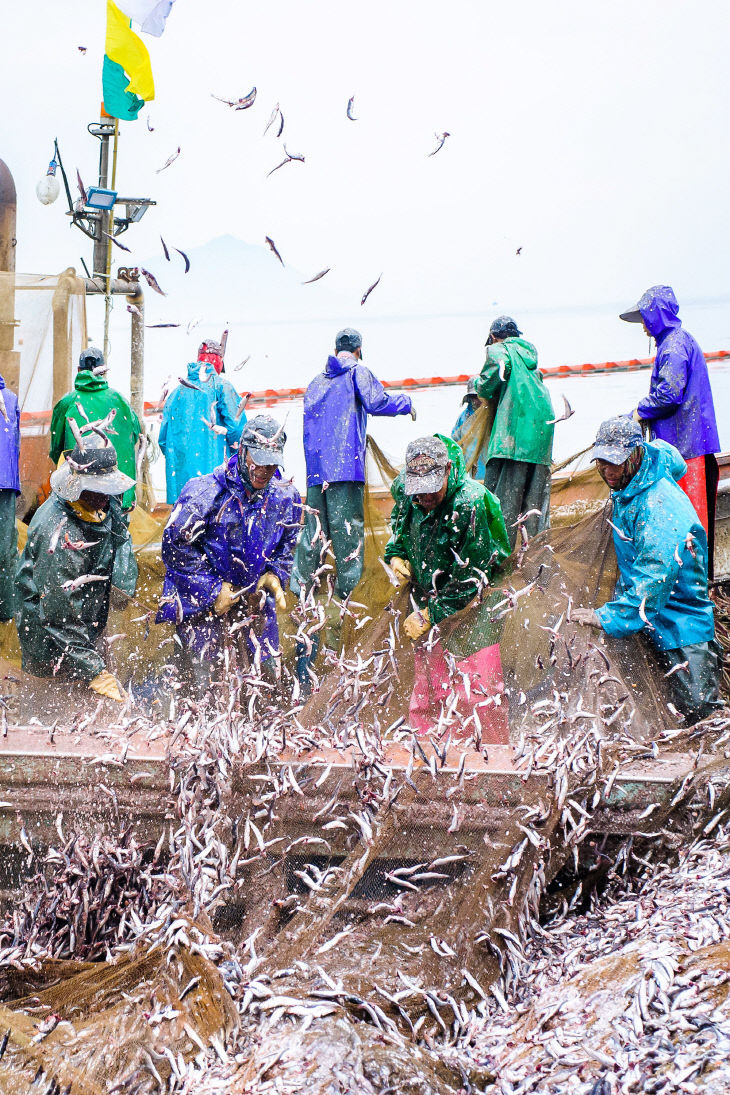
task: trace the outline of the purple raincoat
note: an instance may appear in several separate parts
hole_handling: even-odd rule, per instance
[[[258,579],[267,571],[275,573],[284,588],[289,583],[300,516],[301,498],[293,484],[285,483],[278,472],[263,491],[250,497],[240,478],[235,455],[211,473],[191,480],[183,489],[163,534],[162,553],[166,574],[157,622],[178,622],[193,617],[181,632],[187,645],[196,650],[211,639],[213,631],[224,632],[224,618],[211,617],[210,611],[224,581],[253,592]],[[274,598],[267,592],[261,641],[278,651],[278,630]]]
[[[19,463],[20,449],[20,415],[17,396],[10,389],[6,388],[4,379],[0,375],[0,398],[4,400],[5,414],[0,416],[0,490],[11,490],[20,493]]]
[[[720,448],[712,394],[706,362],[698,343],[682,326],[678,314],[679,307],[673,289],[668,286],[655,286],[645,292],[638,304],[646,328],[656,341],[657,351],[651,378],[649,395],[638,403],[638,413],[642,420],[649,420],[654,438],[664,440],[677,448],[685,460],[718,452]]]
[[[304,444],[307,472],[307,487],[318,486],[326,482],[364,482],[367,415],[390,416],[410,414],[412,401],[405,395],[389,395],[374,375],[349,352],[342,351],[338,356],[329,356],[325,369],[308,385],[304,400]]]

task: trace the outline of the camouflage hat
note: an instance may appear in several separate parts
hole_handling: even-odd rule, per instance
[[[432,435],[413,440],[406,449],[405,460],[406,469],[405,478],[405,491],[406,495],[430,494],[437,493],[443,485],[445,471],[450,459],[445,442]]]
[[[479,398],[476,389],[476,377],[471,377],[468,381],[465,395],[462,399],[462,403],[465,403],[472,398]]]
[[[96,434],[88,433],[83,436],[83,449],[77,444],[60,467],[52,473],[50,481],[52,490],[62,499],[69,502],[77,502],[84,491],[111,496],[121,495],[135,485],[135,480],[118,469],[117,454],[111,442],[106,442]]]
[[[589,457],[590,462],[599,459],[615,465],[623,464],[635,449],[643,444],[643,434],[640,426],[629,416],[616,416],[601,423],[598,430],[595,443]]]
[[[200,345],[198,351],[198,356],[204,353],[215,354],[222,356],[223,352],[221,344],[217,341],[212,339],[205,339]]]
[[[84,370],[92,370],[97,368],[104,364],[104,355],[101,349],[91,346],[81,351],[79,356],[78,367],[79,371]]]
[[[283,466],[283,451],[286,440],[286,434],[281,425],[270,415],[258,415],[247,421],[241,436],[239,450],[241,460],[245,451],[249,452],[254,463],[260,466],[271,465],[278,465]]]
[[[362,337],[359,331],[352,328],[344,328],[337,334],[335,344],[336,352],[344,351],[353,352],[357,349],[362,347]]]

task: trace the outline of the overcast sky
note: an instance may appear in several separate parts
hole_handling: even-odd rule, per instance
[[[118,190],[160,203],[126,238],[143,258],[159,253],[159,234],[183,250],[228,232],[255,245],[272,236],[287,263],[309,276],[330,265],[330,287],[359,296],[382,271],[384,279],[367,304],[373,314],[483,311],[497,301],[506,309],[635,300],[647,284],[671,282],[682,299],[725,296],[728,291],[730,143],[727,134],[730,69],[726,59],[730,14],[727,4],[678,0],[613,0],[608,4],[535,0],[454,0],[444,3],[374,0],[356,5],[339,0],[177,0],[162,39],[148,38],[158,96],[133,123],[122,123]],[[18,270],[47,273],[90,259],[88,241],[70,228],[61,201],[44,209],[34,195],[57,135],[69,175],[92,183],[97,169],[97,143],[84,129],[99,113],[105,16],[104,0],[35,0],[4,14],[2,158],[10,165],[18,187]],[[277,100],[285,117],[283,137],[289,151],[307,157],[265,178],[283,156],[280,140],[262,131]],[[211,96],[239,97],[256,85],[259,93],[254,108],[237,114]],[[179,144],[182,154],[168,170],[155,173]],[[436,157],[434,132],[452,133]],[[347,100],[354,94],[357,123],[346,119]],[[220,277],[235,280],[241,271],[221,269]]]

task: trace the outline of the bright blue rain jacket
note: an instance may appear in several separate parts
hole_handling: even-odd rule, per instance
[[[598,609],[597,614],[603,628],[610,635],[623,638],[644,629],[658,650],[669,650],[712,640],[714,636],[713,608],[708,596],[707,577],[708,546],[705,532],[689,499],[676,483],[686,473],[686,465],[676,448],[661,440],[645,443],[643,460],[638,472],[624,489],[612,493],[614,525],[629,539],[624,539],[614,530],[613,536],[619,571],[614,600]],[[640,607],[645,598],[646,625],[641,618]],[[694,554],[686,544],[689,535]]]
[[[655,286],[645,292],[638,304],[646,328],[656,340],[657,351],[650,382],[650,394],[638,403],[638,412],[642,420],[649,420],[654,438],[663,440],[675,446],[686,460],[719,451],[720,447],[711,387],[705,358],[696,340],[684,329],[678,316],[679,305],[670,286]]]
[[[350,353],[342,352],[340,356],[330,356],[323,372],[310,383],[305,393],[303,437],[307,471],[307,486],[317,486],[327,482],[364,482],[367,415],[394,416],[411,413],[411,400],[405,394],[389,395],[375,376]]]
[[[246,421],[244,414],[236,421],[235,391],[227,381],[218,376],[212,366],[207,366],[207,377],[205,363],[196,362],[187,364],[188,378],[199,390],[188,388],[181,384],[170,394],[164,406],[159,442],[165,457],[167,502],[174,505],[182,489],[191,479],[208,474],[225,460],[239,440]],[[214,406],[217,426],[224,427],[226,432],[218,434],[208,426]]]
[[[180,613],[185,620],[211,609],[224,581],[253,592],[258,579],[267,571],[274,573],[284,589],[289,583],[301,512],[301,497],[293,483],[284,482],[278,471],[264,490],[250,495],[240,477],[235,456],[209,474],[192,480],[183,490],[163,533],[162,554],[166,574],[157,622],[175,622]],[[267,594],[264,633],[275,647],[278,643],[275,603],[271,594]]]

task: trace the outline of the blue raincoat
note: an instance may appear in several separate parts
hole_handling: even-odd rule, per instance
[[[211,627],[223,631],[226,617],[207,618],[224,581],[230,582],[234,587],[253,591],[258,580],[266,571],[274,572],[283,587],[287,586],[291,572],[301,510],[301,499],[295,485],[283,481],[278,471],[265,489],[250,496],[240,478],[235,456],[209,474],[192,479],[183,490],[163,534],[162,553],[166,574],[157,622],[178,622],[198,615],[199,621],[190,621],[201,629],[201,637],[208,637]],[[267,592],[262,642],[269,641],[274,650],[278,650],[278,631],[274,598]],[[195,637],[190,645],[196,646]]]
[[[20,415],[17,396],[10,389],[6,388],[4,379],[0,375],[0,397],[4,402],[6,415],[0,414],[0,490],[9,490],[16,493],[20,493],[19,463],[20,449]]]
[[[235,416],[238,405],[235,401],[237,394],[230,383],[219,377],[212,366],[196,362],[187,364],[188,379],[198,390],[179,385],[169,396],[164,406],[159,438],[160,447],[165,456],[167,501],[170,505],[176,502],[184,486],[193,478],[208,474],[225,460],[239,440],[246,421],[245,414],[238,421]],[[209,424],[215,407],[215,421],[221,432],[214,431]]]
[[[486,459],[490,436],[487,430],[484,444],[477,453],[477,446],[479,442],[479,438],[475,436],[468,445],[464,454],[464,460],[468,473],[479,482],[483,482],[486,474]],[[461,442],[464,435],[467,431],[479,405],[468,399],[453,428],[451,436],[457,443]]]
[[[304,425],[303,434],[308,487],[334,482],[364,482],[367,415],[394,416],[411,413],[411,400],[406,394],[389,395],[374,375],[349,352],[342,350],[338,356],[329,356],[325,369],[308,385],[304,400]]]
[[[720,448],[713,399],[707,366],[701,350],[693,336],[683,329],[678,315],[679,305],[670,286],[656,286],[643,293],[638,306],[647,329],[656,341],[657,351],[651,378],[649,395],[638,403],[638,413],[642,420],[649,420],[653,436],[674,445],[686,460],[718,452]]]
[[[623,539],[615,529],[613,536],[619,571],[614,599],[596,611],[601,625],[609,635],[623,638],[645,629],[653,644],[662,651],[710,641],[714,638],[713,608],[708,596],[707,581],[708,546],[706,534],[689,499],[676,483],[686,473],[686,465],[676,448],[661,440],[645,443],[641,467],[628,485],[620,491],[612,492],[614,525],[628,539]],[[641,619],[640,609],[643,602],[648,624]]]

